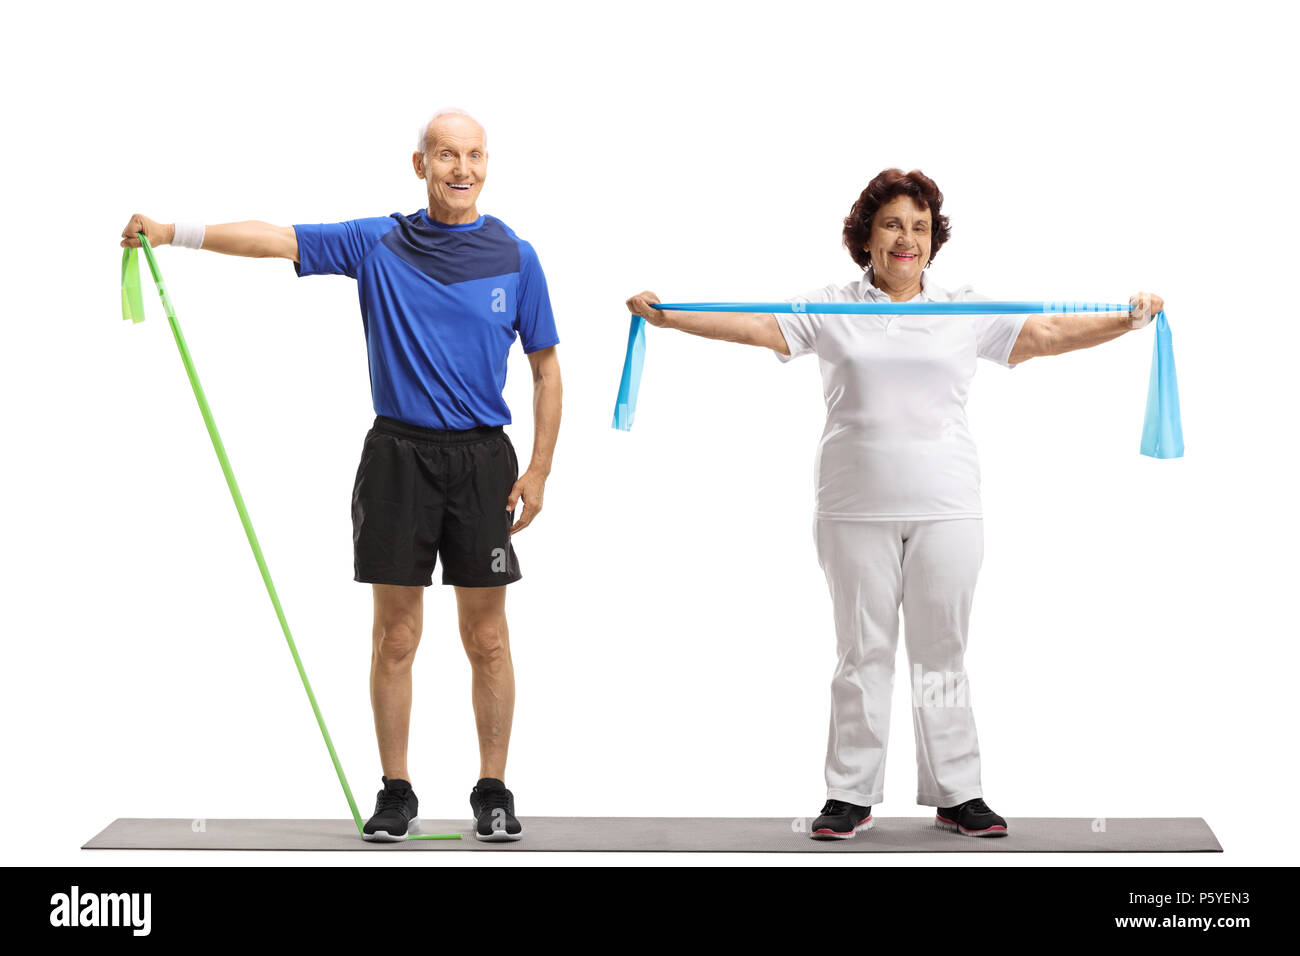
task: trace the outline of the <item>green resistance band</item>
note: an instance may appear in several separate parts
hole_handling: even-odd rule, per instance
[[[292,635],[223,445],[150,244],[144,233],[137,233],[204,420],[241,520],[326,746],[359,833],[363,831],[363,821],[333,744]],[[144,314],[136,248],[128,248],[123,251],[121,288],[123,318],[136,323],[144,321]],[[461,839],[461,834],[413,834],[406,836],[407,840],[440,840]]]

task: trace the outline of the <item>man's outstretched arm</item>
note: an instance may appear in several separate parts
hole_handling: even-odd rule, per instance
[[[205,226],[201,249],[232,255],[263,258],[284,258],[297,262],[299,258],[297,236],[293,226],[280,226],[261,221],[246,221]],[[168,245],[175,236],[175,224],[162,224],[140,214],[134,214],[123,231],[121,246],[138,248],[141,244],[136,234],[143,232],[152,246]]]

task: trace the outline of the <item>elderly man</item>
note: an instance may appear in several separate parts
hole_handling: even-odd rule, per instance
[[[355,580],[372,584],[374,603],[370,689],[383,776],[374,814],[362,829],[367,840],[402,840],[418,822],[418,803],[407,767],[412,661],[422,633],[423,589],[431,584],[436,555],[442,558],[442,583],[455,587],[460,635],[473,672],[473,697],[480,752],[480,778],[469,796],[478,840],[518,840],[522,833],[504,777],[513,712],[514,682],[505,609],[506,586],[522,577],[510,536],[528,526],[541,509],[561,416],[561,379],[556,349],[558,338],[545,278],[534,249],[499,219],[478,213],[477,202],[486,177],[488,157],[484,128],[462,110],[442,110],[421,127],[412,167],[427,189],[427,207],[412,213],[312,225],[278,226],[258,221],[214,225],[162,224],[136,214],[123,232],[122,246],[138,246],[140,231],[155,245],[171,244],[235,255],[291,259],[298,275],[343,274],[356,280],[367,344],[375,421],[365,438],[352,498]],[[531,364],[534,384],[534,439],[530,466],[519,476],[517,457],[503,426],[512,423],[503,395],[508,353],[517,335]]]

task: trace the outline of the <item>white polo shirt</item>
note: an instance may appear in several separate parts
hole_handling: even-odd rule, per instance
[[[775,315],[791,354],[775,353],[782,362],[813,352],[819,359],[828,414],[814,470],[817,517],[856,520],[910,520],[982,516],[978,455],[965,415],[965,404],[978,357],[1014,369],[1008,358],[1028,315],[886,315],[818,314],[815,302],[889,301],[888,294],[873,285],[870,268],[861,279],[844,285],[832,284],[786,301],[809,303],[809,312]],[[934,285],[923,270],[921,292],[910,301],[990,301],[966,285],[950,293]]]

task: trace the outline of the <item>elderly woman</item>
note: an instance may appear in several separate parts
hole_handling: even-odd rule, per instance
[[[1146,324],[1164,307],[1160,297],[1142,292],[1131,298],[1129,312],[1076,315],[930,315],[818,314],[815,303],[987,300],[967,286],[949,292],[934,284],[927,270],[951,233],[939,188],[919,170],[888,169],[873,178],[844,220],[843,242],[865,275],[845,285],[832,284],[787,301],[808,303],[793,314],[660,311],[651,307],[660,300],[650,291],[629,298],[628,309],[656,326],[774,350],[780,361],[817,354],[828,413],[815,468],[814,543],[830,590],[838,645],[825,773],[828,797],[810,832],[815,839],[850,838],[874,825],[870,808],[881,803],[900,609],[905,616],[918,770],[917,804],[936,807],[936,825],[967,836],[1005,836],[1008,824],[983,801],[978,743],[963,663],[972,598],[984,550],[979,466],[964,407],[978,356],[1011,369],[1029,359],[1096,346]]]

